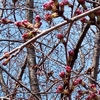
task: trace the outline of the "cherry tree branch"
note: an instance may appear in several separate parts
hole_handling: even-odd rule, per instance
[[[15,52],[19,50],[20,51],[22,49],[28,44],[43,36],[47,34],[55,29],[60,27],[69,23],[73,23],[72,22],[77,20],[92,13],[96,11],[100,10],[100,6],[95,8],[94,8],[88,11],[77,16],[73,17],[67,21],[65,21],[50,28],[42,31],[42,32],[31,39],[26,42],[20,46],[16,48],[9,52],[10,55]],[[0,59],[0,61],[4,59],[4,57],[3,55]],[[37,29],[36,31],[38,31]],[[39,32],[40,32],[40,31],[39,30]]]

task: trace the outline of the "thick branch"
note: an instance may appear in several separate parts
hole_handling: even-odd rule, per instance
[[[85,38],[86,34],[88,31],[90,27],[90,24],[87,24],[85,28],[84,28],[82,33],[81,34],[81,35],[78,41],[74,50],[75,50],[75,54],[71,63],[70,65],[73,69],[73,66],[75,62],[76,58],[77,60],[78,53],[82,43],[84,38]]]
[[[100,31],[96,33],[95,34],[95,39],[94,43],[95,41],[94,46],[93,57],[92,66],[94,66],[94,68],[91,74],[91,76],[95,81],[90,80],[91,83],[95,83],[95,82],[97,79],[98,69],[99,65],[100,53]]]

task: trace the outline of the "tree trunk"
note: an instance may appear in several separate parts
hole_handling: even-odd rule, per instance
[[[27,47],[27,51],[28,55],[27,53],[27,59],[29,72],[30,86],[30,87],[32,91],[33,92],[34,92],[38,93],[39,91],[39,86],[37,77],[36,73],[37,69],[32,67],[36,65],[35,51],[34,47],[31,45],[28,49]],[[30,22],[32,23],[33,17],[33,12],[31,10],[27,10],[26,15],[26,19]],[[33,8],[33,2],[34,4],[33,0],[26,0],[26,6],[29,8]],[[31,96],[32,100],[38,100],[38,99],[32,96],[32,98]],[[40,95],[37,96],[40,98]]]
[[[94,46],[93,57],[92,65],[94,68],[91,74],[91,76],[95,81],[91,80],[90,81],[91,83],[95,83],[96,79],[97,80],[98,69],[99,65],[100,53],[100,32],[96,32],[98,33],[95,33],[95,39],[94,44],[95,42]]]

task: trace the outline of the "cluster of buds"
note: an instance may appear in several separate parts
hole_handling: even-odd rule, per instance
[[[3,19],[0,19],[0,23],[7,24],[12,23],[14,22],[5,18],[1,18]]]
[[[43,5],[44,10],[49,10],[53,12],[50,14],[46,14],[45,17],[46,22],[47,21],[51,21],[52,19],[53,18],[60,17],[58,16],[62,17],[63,15],[64,10],[64,6],[67,5],[70,7],[72,7],[72,6],[67,0],[63,0],[63,1],[59,3],[58,0],[51,0],[46,3],[44,4]]]
[[[32,24],[26,20],[22,20],[24,21],[18,22],[13,23],[18,27],[21,27],[29,29],[33,29],[33,24]]]
[[[66,66],[66,68],[65,66],[66,72],[62,71],[59,73],[59,75],[62,79],[62,80],[64,83],[65,84],[69,83],[68,82],[67,76],[68,78],[71,72],[71,67],[70,66]],[[65,91],[67,90],[62,91],[64,92],[64,94],[69,92]],[[59,90],[58,88],[57,90]]]
[[[90,84],[89,86],[92,91],[95,92],[97,91],[96,86],[96,84]]]
[[[36,36],[36,32],[32,31],[25,33],[22,35],[23,40],[31,39],[32,37]]]
[[[91,93],[87,96],[86,100],[99,100],[97,94],[93,92],[94,93]]]
[[[75,79],[73,82],[74,87],[75,86],[82,83],[82,79],[80,78]]]
[[[3,66],[4,64],[4,66],[8,64],[11,58],[10,59],[10,55],[9,52],[4,52],[4,58],[6,58],[6,59],[2,64]]]
[[[41,24],[41,19],[39,15],[38,14],[35,18],[35,24],[34,25],[27,20],[24,20],[20,22],[15,22],[15,25],[18,27],[23,27],[28,29],[39,28],[40,27],[42,23]]]
[[[43,5],[44,10],[49,10],[53,12],[50,14],[46,14],[44,17],[46,21],[51,21],[53,17],[54,18],[58,17],[59,8],[59,4],[57,0],[50,0],[50,1],[44,4]]]
[[[59,4],[57,0],[50,0],[50,1],[44,4],[43,5],[44,10],[50,10],[54,12],[55,12],[60,9],[58,8],[59,6]]]
[[[71,67],[70,66],[66,66],[66,68],[65,66],[66,72],[62,71],[59,73],[59,76],[63,79],[65,79],[67,75],[69,75],[71,72]]]
[[[56,93],[59,93],[67,95],[69,94],[69,92],[66,88],[65,90],[62,85],[59,85],[57,88]]]

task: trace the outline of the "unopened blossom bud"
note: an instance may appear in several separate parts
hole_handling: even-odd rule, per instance
[[[51,14],[46,14],[44,18],[46,21],[51,21],[52,19],[52,18]]]
[[[28,22],[29,24],[28,20],[22,20],[21,24],[25,25],[27,28]]]
[[[70,66],[66,66],[66,68],[65,66],[66,72],[70,73],[71,71],[71,67]]]
[[[88,20],[84,17],[83,17],[79,20],[83,23],[86,23],[87,21]]]
[[[71,50],[67,53],[69,53],[69,56],[74,56],[75,54],[74,50]]]
[[[62,85],[59,85],[57,89],[58,90],[60,91],[58,92],[62,92],[64,90]]]
[[[40,15],[36,15],[35,20],[36,22],[40,22],[41,18],[40,19]]]
[[[18,27],[23,27],[24,25],[23,26],[22,22],[15,22],[14,24]]]
[[[25,40],[29,38],[29,37],[28,33],[24,33],[22,36],[23,39]]]
[[[63,34],[59,33],[58,35],[57,33],[57,38],[60,39],[60,40],[64,38]]]
[[[0,22],[4,24],[13,23],[13,21],[9,20],[5,19],[7,18],[2,18]]]
[[[75,12],[76,15],[82,14],[82,11],[79,9],[78,8]]]
[[[48,2],[44,4],[43,5],[44,10],[51,10],[52,8],[50,3]]]
[[[65,78],[66,75],[64,71],[61,71],[59,74],[59,75],[61,78]]]

